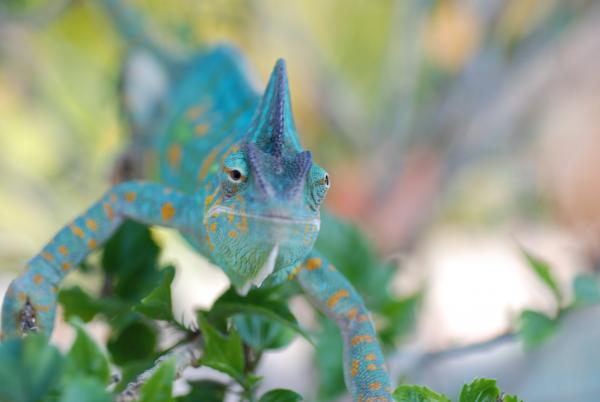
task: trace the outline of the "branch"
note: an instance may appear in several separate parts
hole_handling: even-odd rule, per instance
[[[115,399],[116,402],[133,402],[139,399],[139,392],[141,388],[150,378],[155,372],[163,361],[171,358],[175,358],[176,364],[176,378],[180,377],[182,373],[187,367],[194,366],[200,357],[202,350],[202,339],[180,345],[176,347],[168,353],[157,359],[152,367],[139,375],[133,382],[129,383],[125,389]]]
[[[509,331],[490,339],[484,341],[466,345],[454,347],[437,351],[425,351],[421,350],[413,352],[399,352],[393,359],[401,364],[403,373],[415,372],[417,370],[421,370],[424,366],[429,365],[441,360],[451,358],[455,358],[472,355],[472,354],[489,350],[504,344],[510,343],[516,339],[516,333]]]

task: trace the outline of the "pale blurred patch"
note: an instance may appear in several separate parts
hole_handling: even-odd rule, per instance
[[[482,38],[477,14],[470,7],[468,2],[449,0],[440,1],[434,10],[426,26],[424,34],[426,47],[428,54],[434,61],[450,71],[455,71],[461,68],[475,52]],[[421,35],[418,31],[414,35]]]
[[[491,231],[478,229],[468,229],[454,226],[437,229],[419,247],[414,255],[406,260],[402,273],[396,280],[395,287],[405,290],[399,293],[406,294],[406,282],[426,283],[426,293],[415,339],[424,349],[434,350],[491,339],[514,328],[519,313],[526,308],[541,310],[552,316],[556,313],[556,305],[548,288],[541,282],[527,265],[524,257],[519,250],[520,245],[549,263],[563,293],[568,301],[571,294],[571,283],[574,276],[582,270],[581,247],[577,242],[577,238],[556,227],[542,226],[518,226]]]

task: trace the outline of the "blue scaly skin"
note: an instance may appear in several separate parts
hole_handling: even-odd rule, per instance
[[[128,181],[114,186],[83,214],[59,231],[41,251],[27,263],[25,271],[9,285],[2,308],[2,328],[4,338],[20,337],[32,332],[51,334],[55,319],[57,290],[62,279],[83,261],[85,257],[102,245],[125,219],[176,229],[201,253],[223,269],[239,293],[246,294],[252,287],[269,286],[296,279],[309,297],[338,325],[343,336],[345,352],[345,380],[354,400],[363,402],[392,401],[390,383],[372,322],[361,298],[346,279],[312,247],[319,232],[320,219],[319,210],[330,184],[328,174],[312,160],[311,153],[301,148],[292,115],[285,63],[278,60],[262,98],[248,84],[237,55],[231,48],[219,46],[198,55],[177,68],[177,79],[164,96],[167,109],[152,115],[152,123],[146,126],[151,141],[145,145],[145,175],[153,181]]]

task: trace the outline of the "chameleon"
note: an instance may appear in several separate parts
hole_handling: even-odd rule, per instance
[[[24,271],[10,283],[2,305],[2,339],[24,336],[32,332],[49,335],[53,329],[59,285],[90,253],[99,248],[126,219],[177,230],[195,249],[224,271],[239,294],[245,296],[252,288],[272,286],[288,281],[297,281],[306,294],[340,329],[344,344],[344,374],[347,387],[354,400],[363,402],[392,401],[390,380],[372,321],[361,297],[349,282],[314,246],[320,227],[320,210],[331,183],[328,173],[313,160],[311,152],[302,148],[294,121],[286,65],[282,59],[277,61],[263,93],[259,93],[250,83],[242,56],[231,46],[219,45],[200,50],[186,59],[169,63],[165,90],[144,96],[155,99],[149,107],[136,107],[135,96],[125,97],[125,108],[132,122],[131,128],[142,133],[137,149],[144,154],[143,179],[118,182],[84,212],[57,232],[41,251],[27,262]]]

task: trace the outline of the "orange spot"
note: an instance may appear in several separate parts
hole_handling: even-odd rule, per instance
[[[49,307],[44,305],[35,305],[34,308],[37,311],[41,312],[45,312],[49,311]]]
[[[349,296],[348,290],[342,289],[335,293],[328,299],[327,304],[328,308],[332,309],[336,306],[340,299],[344,298]]]
[[[382,384],[378,382],[374,382],[369,384],[369,389],[372,390],[377,390],[381,389]]]
[[[110,196],[110,200],[112,203],[116,203],[117,201],[117,196],[115,194],[111,194]]]
[[[361,343],[370,343],[374,340],[373,339],[371,336],[367,335],[359,335],[354,337],[353,337],[351,341],[352,346],[355,346]]]
[[[45,251],[41,253],[41,254],[44,259],[48,261],[52,261],[54,260],[54,256],[50,253]]]
[[[300,266],[298,266],[294,268],[288,276],[288,280],[293,280],[297,276],[300,271],[302,267]]]
[[[91,238],[88,242],[88,246],[91,250],[92,249],[96,248],[97,244],[96,240],[92,239]]]
[[[171,168],[175,168],[179,166],[181,159],[182,153],[181,146],[178,144],[174,144],[169,147],[167,154],[167,160]]]
[[[370,353],[366,355],[365,358],[368,361],[375,361],[377,358],[375,354],[374,353]]]
[[[206,241],[210,251],[214,251],[215,248],[211,241],[209,236],[207,234],[205,237],[205,241]]]
[[[205,198],[205,206],[207,209],[209,205],[217,195],[219,193],[220,187],[221,186],[217,186],[217,187],[213,193],[209,195]]]
[[[377,366],[375,364],[371,363],[367,365],[367,370],[372,371],[373,371],[377,370]]]
[[[228,222],[231,223],[234,221],[235,217],[236,216],[232,213],[229,213],[227,216]]]
[[[161,214],[164,221],[168,221],[172,219],[175,213],[175,209],[172,203],[171,202],[167,202],[162,206],[161,210]]]
[[[58,252],[64,256],[68,256],[69,253],[67,248],[63,245],[62,245],[58,247]]]
[[[237,236],[237,232],[232,230],[232,232],[231,230],[228,234],[228,236],[231,238],[236,238]]]
[[[199,118],[205,111],[207,106],[203,105],[199,105],[191,108],[186,111],[186,117],[190,120],[195,120]]]
[[[201,166],[199,171],[198,178],[200,180],[204,180],[206,177],[211,166],[215,160],[222,148],[222,146],[218,146],[220,147],[215,147],[209,154],[203,162]]]
[[[358,374],[359,366],[359,361],[355,359],[352,361],[351,372],[352,377],[354,377]]]
[[[88,219],[86,222],[86,226],[92,231],[96,231],[97,229],[97,225],[96,221],[92,219]]]
[[[42,275],[38,274],[35,274],[33,277],[33,282],[37,285],[41,284],[43,282],[43,278]]]
[[[17,297],[20,302],[24,303],[26,302],[28,298],[26,293],[22,292],[19,292]]]
[[[134,192],[126,192],[124,196],[125,196],[126,201],[130,203],[136,200],[137,194]]]
[[[347,314],[348,319],[353,320],[358,314],[358,309],[356,308],[352,308]]]
[[[209,227],[209,231],[214,232],[216,231],[216,227],[217,227],[216,223],[212,223]]]
[[[65,262],[65,263],[62,264],[62,269],[65,271],[69,270],[71,266],[70,264]]]
[[[103,206],[106,214],[109,219],[113,219],[114,215],[114,213],[113,209],[110,204],[106,203],[104,203]]]
[[[317,257],[313,257],[313,258],[308,259],[305,264],[305,268],[310,271],[318,269],[322,266],[322,261],[321,259]]]
[[[77,237],[82,238],[84,237],[84,233],[82,229],[77,226],[73,225],[71,227],[72,232],[73,232]]]
[[[358,317],[358,321],[362,322],[367,321],[369,321],[369,316],[366,314],[362,315],[361,315]]]
[[[248,221],[247,216],[243,215],[242,217],[241,215],[241,222],[236,225],[239,230],[243,233],[246,233],[248,230]]]
[[[195,133],[197,136],[201,136],[205,135],[208,131],[209,129],[209,125],[205,123],[200,123],[202,124],[198,124],[195,128]]]

